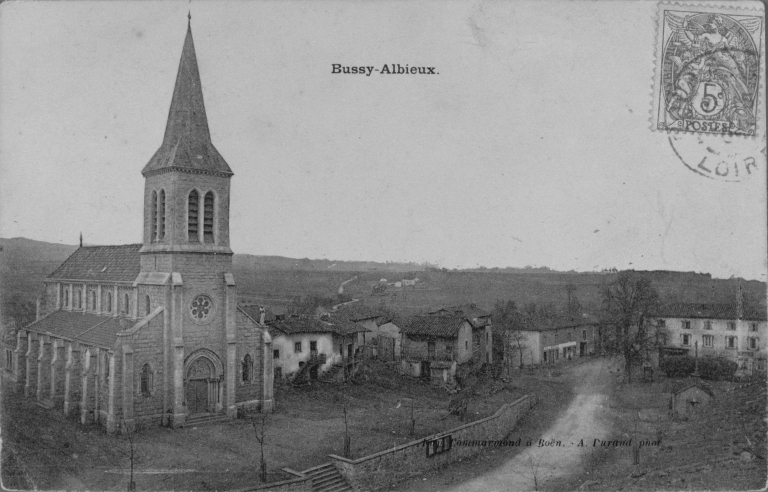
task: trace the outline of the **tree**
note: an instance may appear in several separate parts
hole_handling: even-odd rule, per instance
[[[567,282],[564,287],[566,292],[567,298],[567,305],[566,309],[568,314],[572,314],[575,310],[574,300],[576,300],[575,296],[575,292],[577,288],[576,285],[571,282]]]
[[[349,433],[349,411],[347,397],[342,388],[341,394],[342,412],[342,417],[344,424],[345,431],[344,442],[344,449],[343,454],[345,458],[351,458],[351,439]]]
[[[260,458],[259,462],[260,478],[261,482],[267,482],[268,478],[267,473],[267,466],[264,449],[266,434],[268,413],[260,413],[258,419],[254,413],[248,413],[247,415],[254,431],[255,437],[260,446]]]
[[[24,299],[20,294],[14,294],[4,299],[2,311],[4,317],[15,331],[23,328],[35,321],[36,311],[35,303]]]
[[[527,342],[527,335],[519,329],[514,329],[507,332],[509,340],[510,345],[515,345],[518,351],[520,364],[519,365],[520,369],[522,369],[524,365],[523,360],[523,353],[525,346],[525,342]]]
[[[631,369],[634,364],[647,358],[652,350],[666,342],[666,332],[662,326],[651,322],[650,317],[659,300],[658,294],[650,280],[630,271],[621,271],[615,280],[602,287],[603,308],[602,323],[613,331],[614,341],[607,348],[623,356],[627,381],[631,383]]]

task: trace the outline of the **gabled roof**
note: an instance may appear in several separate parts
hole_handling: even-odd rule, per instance
[[[366,305],[358,303],[348,304],[341,306],[335,311],[331,312],[330,314],[336,317],[346,319],[353,322],[379,318],[383,315],[378,311]]]
[[[488,317],[492,314],[478,307],[473,303],[469,304],[466,304],[441,308],[428,314],[445,314],[455,316],[464,317],[471,320],[477,318]]]
[[[561,329],[574,328],[590,325],[596,325],[600,324],[599,319],[586,313],[580,316],[563,316],[551,318],[536,319],[529,321],[523,331],[548,331]]]
[[[205,110],[198,66],[192,35],[191,27],[188,23],[188,28],[182,52],[163,141],[161,146],[143,169],[142,174],[163,170],[172,170],[212,172],[227,175],[233,174],[227,163],[212,144]]]
[[[129,245],[103,246],[85,246],[78,249],[47,278],[54,280],[73,280],[115,282],[133,282],[140,272],[140,258],[139,251],[143,245],[139,244],[131,244]]]
[[[34,322],[24,329],[27,331],[44,335],[49,334],[62,338],[75,341],[79,341],[85,344],[108,349],[113,347],[117,338],[117,333],[133,324],[124,318],[88,313],[58,310]]]
[[[440,316],[428,315],[416,315],[405,319],[402,327],[400,326],[401,333],[412,335],[432,336],[436,337],[449,338],[456,337],[462,324],[467,320],[462,317],[444,315]]]
[[[343,319],[339,319],[332,316],[327,315],[320,319],[316,316],[304,315],[291,315],[281,319],[277,319],[267,322],[270,331],[275,330],[284,334],[315,333],[330,333],[340,335],[348,335],[353,333],[369,331],[363,327]]]
[[[679,394],[691,388],[696,387],[700,389],[709,395],[714,397],[714,392],[710,386],[700,381],[685,381],[681,383],[674,386],[672,393],[675,395]]]
[[[447,307],[428,313],[429,314],[435,316],[451,316],[466,318],[474,328],[480,328],[486,326],[490,323],[490,313],[479,308],[473,303],[467,304]]]
[[[661,318],[696,318],[709,319],[732,320],[738,319],[738,309],[736,303],[671,303],[665,305],[659,306],[653,314],[653,316]],[[743,320],[765,321],[767,316],[765,311],[744,308],[742,318]]]

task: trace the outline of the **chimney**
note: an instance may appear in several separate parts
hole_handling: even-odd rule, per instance
[[[265,310],[263,306],[262,305],[259,309],[259,323],[262,325],[264,325],[265,321]]]

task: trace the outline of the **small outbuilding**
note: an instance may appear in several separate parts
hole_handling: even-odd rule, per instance
[[[670,408],[674,418],[685,420],[696,416],[702,409],[708,405],[714,394],[709,386],[701,382],[691,382],[681,385],[678,390],[673,391],[670,402]]]

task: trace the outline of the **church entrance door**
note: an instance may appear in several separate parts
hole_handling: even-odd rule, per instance
[[[205,413],[209,411],[208,406],[208,382],[205,380],[189,380],[187,386],[187,393],[186,397],[189,414]]]

